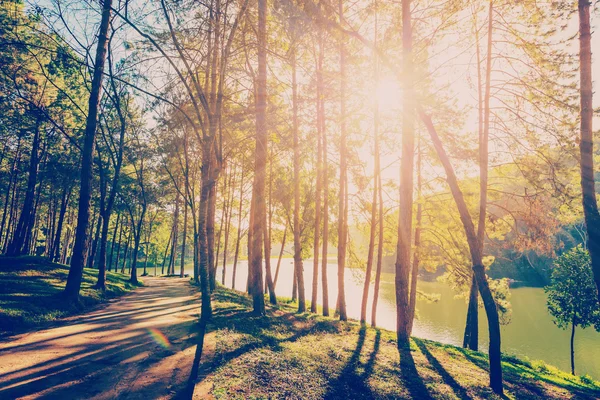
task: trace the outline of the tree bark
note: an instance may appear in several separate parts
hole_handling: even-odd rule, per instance
[[[273,283],[275,288],[277,283],[281,264],[283,254],[286,242],[288,228],[287,221],[284,227],[284,232],[282,240],[281,247],[278,257],[278,259],[275,276],[274,281]]]
[[[63,193],[61,197],[61,204],[60,208],[58,221],[56,229],[54,238],[54,242],[52,246],[52,253],[50,257],[51,261],[58,262],[60,256],[62,232],[66,213],[72,189],[71,185],[67,184],[63,189]]]
[[[379,293],[381,275],[382,269],[384,230],[384,219],[382,190],[381,173],[379,173],[378,178],[379,215],[378,216],[379,219],[378,234],[378,244],[377,263],[372,306],[371,321],[371,326],[376,327],[376,322],[377,308]],[[379,156],[379,146],[376,149],[376,155]]]
[[[501,339],[499,318],[497,307],[488,283],[485,272],[485,268],[483,264],[481,250],[478,245],[477,235],[472,220],[452,166],[430,117],[419,108],[419,114],[430,135],[436,151],[447,175],[447,180],[459,212],[461,221],[465,232],[471,255],[473,266],[473,271],[484,305],[488,321],[489,341],[490,385],[493,391],[498,394],[502,394],[503,390],[502,381],[501,354]]]
[[[339,200],[338,235],[338,250],[337,254],[338,264],[338,288],[337,309],[341,321],[347,321],[347,314],[345,298],[345,284],[344,280],[346,257],[347,233],[347,214],[348,216],[347,201],[348,192],[347,189],[347,182],[346,133],[346,80],[344,39],[339,42],[340,66],[340,112],[341,116],[340,137],[340,172],[339,189],[340,187]],[[338,12],[341,20],[343,20],[343,0],[339,0],[338,7]]]
[[[473,274],[470,289],[468,308],[466,325],[463,342],[463,347],[476,351],[478,351],[478,313],[479,303],[477,280]]]
[[[592,64],[591,43],[590,12],[590,2],[586,0],[579,0],[578,4],[579,22],[579,36],[580,50],[579,55],[580,71],[580,161],[582,196],[583,208],[587,231],[587,247],[590,254],[593,274],[597,289],[598,300],[600,303],[600,215],[597,204],[594,173],[594,149],[592,124],[593,120]]]
[[[404,76],[409,77],[405,81],[402,126],[402,156],[400,170],[400,193],[398,235],[397,252],[395,268],[395,275],[398,348],[408,347],[410,338],[409,323],[410,314],[409,293],[409,275],[411,267],[412,222],[413,216],[414,158],[414,93],[412,79],[412,27],[411,0],[402,0],[402,38]]]
[[[252,271],[252,284],[253,310],[255,315],[261,315],[265,313],[262,271],[263,242],[264,238],[263,233],[265,219],[265,187],[268,138],[266,119],[267,95],[266,79],[267,71],[267,39],[266,35],[267,11],[267,5],[266,0],[258,0],[258,28],[257,32],[258,50],[258,72],[256,82],[256,137],[254,179],[252,201],[253,199],[253,222],[251,226],[252,251],[250,263]]]
[[[238,213],[237,234],[233,265],[232,278],[232,289],[235,289],[235,285],[237,268],[237,264],[239,253],[241,238],[241,224],[243,204],[243,194],[244,170],[242,167],[242,173],[240,181],[239,204]]]
[[[575,376],[575,369],[574,348],[574,344],[576,325],[574,319],[572,323],[572,328],[570,340],[570,352],[571,370],[571,374]]]
[[[379,111],[378,96],[375,96],[374,113],[373,142],[374,140],[374,159],[373,182],[373,190],[371,208],[371,218],[369,243],[366,268],[361,307],[360,324],[366,324],[366,316],[368,299],[373,265],[375,241],[375,235],[377,224],[378,177],[380,168],[379,163],[378,144],[379,116]],[[374,66],[374,82],[378,84],[379,77],[377,53],[373,50]],[[377,13],[377,4],[375,4],[375,37],[374,42],[377,46],[377,30],[378,26]]]
[[[34,206],[35,198],[35,189],[37,180],[39,161],[40,134],[41,128],[41,116],[38,116],[35,125],[30,158],[27,186],[22,210],[12,238],[9,244],[6,252],[8,256],[17,256],[29,253],[27,237],[31,235],[32,230],[35,218]]]
[[[316,175],[315,202],[315,216],[313,246],[313,271],[311,301],[311,312],[316,313],[317,309],[318,282],[319,272],[319,252],[321,229],[321,203],[322,185],[324,172],[323,159],[323,140],[324,136],[322,130],[321,118],[323,117],[321,114],[322,88],[322,69],[321,46],[319,43],[319,54],[317,62],[317,95],[316,102],[317,146]],[[296,63],[295,54],[294,52],[292,65],[293,69],[293,95],[297,98]],[[297,118],[297,106],[294,102],[294,118]],[[297,126],[294,124],[294,134],[297,135]],[[299,190],[299,181],[298,183],[298,192]],[[298,213],[299,211],[299,203],[298,205]],[[325,228],[323,226],[323,234]],[[325,306],[323,310],[325,313]]]
[[[112,0],[104,0],[94,66],[93,76],[90,94],[82,154],[82,161],[78,212],[77,229],[69,273],[64,294],[73,301],[78,299],[82,278],[85,254],[85,248],[89,218],[89,210],[92,187],[93,159],[98,111],[102,87],[102,82],[107,51],[108,31],[111,15]]]
[[[184,195],[184,201],[183,205],[184,209],[184,220],[182,240],[181,258],[180,273],[180,277],[183,278],[185,273],[185,253],[186,247],[187,231],[188,213],[188,209],[186,197]]]

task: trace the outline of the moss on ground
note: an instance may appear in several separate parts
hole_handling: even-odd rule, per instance
[[[98,271],[94,269],[84,269],[79,302],[75,303],[63,299],[61,295],[65,285],[69,270],[68,266],[50,262],[46,257],[25,256],[23,257],[0,257],[0,334],[13,333],[40,325],[63,317],[81,312],[92,306],[128,292],[136,287],[129,282],[129,276],[111,272],[107,272],[106,281],[106,291],[91,288],[96,282]]]
[[[289,303],[282,302],[280,306],[269,309],[265,318],[251,316],[251,299],[244,294],[219,287],[213,297],[214,316],[208,327],[200,370],[200,381],[196,387],[194,398],[241,399],[347,399],[399,398],[426,399],[489,399],[498,398],[488,387],[488,355],[413,337],[411,348],[399,355],[394,333],[381,329],[362,327],[356,322],[345,323],[308,313],[297,314]],[[561,399],[570,398],[585,399],[600,398],[600,383],[586,377],[572,376],[544,363],[523,361],[513,357],[504,357],[505,398],[520,399]]]

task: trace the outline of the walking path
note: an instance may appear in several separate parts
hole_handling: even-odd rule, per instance
[[[193,336],[200,307],[199,296],[187,279],[171,278],[146,278],[144,280],[145,286],[101,309],[64,320],[56,327],[11,337],[0,343],[0,399],[40,398],[53,399],[152,399],[171,398],[185,385],[194,355]]]

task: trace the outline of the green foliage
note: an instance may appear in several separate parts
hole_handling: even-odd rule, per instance
[[[551,278],[552,283],[545,288],[548,298],[547,303],[549,311],[558,327],[565,329],[572,324],[585,328],[593,324],[600,328],[600,313],[597,300],[597,290],[594,283],[591,268],[589,252],[581,246],[577,246],[559,257],[555,262]]]

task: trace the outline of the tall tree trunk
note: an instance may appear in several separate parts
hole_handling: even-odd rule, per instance
[[[171,247],[171,243],[173,236],[174,231],[173,227],[172,227],[168,241],[163,255],[163,259],[161,271],[161,275],[164,275],[164,271],[166,263],[167,257],[168,252]],[[170,261],[171,257],[169,254],[169,259]],[[167,272],[168,274],[168,269]]]
[[[181,257],[180,273],[180,277],[183,278],[185,273],[185,259],[186,245],[187,233],[188,211],[188,206],[187,201],[184,195],[184,201],[183,205],[184,209],[184,220],[182,240]]]
[[[272,150],[271,153],[271,157],[269,163],[269,194],[268,213],[265,213],[265,241],[264,245],[265,257],[266,284],[269,292],[269,300],[271,304],[276,305],[277,301],[275,293],[275,288],[272,275],[271,264],[271,244],[272,222],[272,181],[273,177],[272,168]]]
[[[579,54],[580,70],[580,159],[582,196],[583,208],[587,231],[587,247],[590,254],[592,269],[597,289],[598,299],[600,303],[600,214],[598,210],[595,187],[594,168],[594,149],[592,124],[593,118],[592,66],[591,43],[590,12],[590,2],[586,0],[579,0],[578,4],[579,22],[579,36],[580,50]]]
[[[115,200],[119,189],[120,172],[122,166],[126,129],[126,119],[121,108],[120,94],[117,89],[114,77],[112,58],[110,50],[110,42],[108,46],[109,50],[107,55],[110,77],[110,82],[113,94],[112,98],[116,109],[120,124],[119,138],[113,176],[109,193],[103,207],[101,207],[101,213],[103,221],[102,235],[101,239],[98,269],[98,278],[95,286],[103,290],[105,289],[107,258],[108,227]],[[102,192],[102,197],[106,194]]]
[[[348,195],[347,186],[347,167],[346,128],[347,124],[346,119],[346,80],[344,39],[340,41],[340,79],[341,83],[340,92],[340,110],[341,118],[340,141],[340,176],[339,189],[340,187],[339,200],[338,235],[338,252],[337,256],[338,262],[338,294],[336,310],[339,312],[340,320],[347,321],[347,315],[345,297],[345,285],[344,278],[346,258],[347,234],[347,218],[348,212],[346,199]],[[339,0],[338,9],[340,20],[343,20],[343,0]]]
[[[410,282],[409,306],[408,325],[408,332],[412,332],[416,309],[418,272],[419,271],[420,257],[421,232],[422,214],[422,187],[421,164],[421,157],[420,136],[417,148],[417,210],[414,243],[414,250]]]
[[[21,137],[18,138],[17,146],[10,171],[10,176],[6,191],[1,223],[0,224],[0,239],[2,239],[2,247],[4,250],[4,243],[7,243],[9,238],[9,228],[6,232],[6,235],[4,235],[5,231],[5,226],[7,214],[10,215],[10,213],[7,213],[9,203],[13,204],[12,203],[11,198],[12,198],[11,194],[14,194],[14,188],[17,184],[18,168],[18,164],[20,163],[21,153]]]
[[[110,273],[114,258],[114,250],[116,238],[120,221],[121,214],[117,212],[117,217],[114,228],[113,232],[112,239],[110,254],[110,258],[107,262],[108,272],[109,270]]]
[[[311,302],[311,312],[316,313],[317,309],[319,266],[319,252],[321,229],[321,205],[322,179],[325,169],[323,165],[323,140],[324,136],[322,130],[321,118],[322,84],[322,70],[321,47],[320,49],[316,67],[317,79],[316,113],[317,135],[317,149],[316,172],[315,207],[314,237],[313,244],[313,272]],[[296,61],[294,52],[293,65],[293,95],[297,95],[296,68]],[[297,126],[295,126],[295,134],[297,134]],[[297,118],[296,113],[293,118]]]
[[[572,328],[570,340],[570,352],[571,370],[571,374],[575,376],[575,369],[574,348],[574,344],[576,325],[574,320],[572,323]]]
[[[237,234],[233,265],[232,278],[232,289],[235,289],[236,276],[237,268],[237,264],[239,253],[241,238],[241,224],[243,204],[243,192],[244,174],[244,170],[242,167],[242,173],[240,181],[239,204],[238,213]]]
[[[209,274],[210,267],[209,260],[209,237],[208,233],[209,217],[209,201],[210,193],[214,184],[211,177],[212,140],[205,138],[202,144],[203,148],[202,150],[201,181],[200,198],[198,214],[198,256],[199,270],[201,293],[201,315],[200,320],[202,325],[210,320],[212,313],[211,294]],[[212,229],[214,230],[214,224]]]
[[[409,275],[411,268],[411,244],[413,211],[414,163],[414,91],[412,79],[406,79],[403,96],[402,141],[402,156],[400,170],[400,196],[397,253],[395,272],[398,347],[408,347],[410,338],[409,323],[410,312],[409,295]],[[404,76],[411,77],[413,69],[412,60],[412,31],[411,0],[402,0],[402,36]]]
[[[51,261],[58,262],[60,256],[62,232],[66,213],[72,189],[72,186],[69,184],[65,184],[67,185],[63,188],[63,192],[61,198],[61,203],[56,231],[55,230],[54,242],[52,246],[52,253],[50,256]]]
[[[278,258],[275,275],[273,284],[275,289],[278,280],[281,263],[284,250],[286,243],[287,234],[288,230],[288,224],[286,219],[286,223],[284,227],[284,231],[282,240],[281,247],[278,257]]]
[[[112,0],[103,0],[102,14],[98,38],[91,89],[90,94],[82,154],[78,216],[75,240],[69,273],[65,290],[65,295],[74,300],[78,299],[82,278],[85,255],[85,247],[87,236],[87,230],[89,222],[89,210],[92,187],[93,159],[98,111],[102,87],[102,82],[107,50],[108,33],[111,17]]]
[[[35,216],[34,210],[35,194],[35,189],[37,182],[39,159],[39,155],[41,124],[41,116],[38,116],[35,127],[30,158],[27,186],[22,210],[12,238],[7,249],[7,255],[12,256],[24,255],[28,253],[28,242],[27,238],[31,235],[31,231],[33,227]]]
[[[132,236],[134,228],[132,225],[129,230],[125,244],[125,248],[123,258],[123,263],[121,267],[121,274],[125,274],[125,270],[129,253]]]
[[[134,284],[138,284],[137,275],[137,263],[138,257],[143,224],[144,218],[146,211],[146,205],[143,205],[139,219],[136,225],[132,214],[132,226],[134,230],[134,245],[131,264],[130,266],[131,274],[130,281]]]
[[[124,225],[126,225],[122,222],[120,227],[118,243],[116,253],[116,259],[114,263],[114,268],[115,272],[118,272],[118,268],[120,257],[121,248],[123,231],[124,231]]]
[[[374,254],[375,240],[375,235],[377,224],[377,210],[378,180],[379,168],[378,141],[379,119],[379,109],[378,96],[375,96],[373,137],[374,141],[374,160],[373,183],[373,191],[371,207],[371,218],[369,244],[368,250],[367,261],[361,306],[361,311],[360,320],[361,324],[366,324],[366,319],[367,305],[371,280]],[[374,81],[377,86],[379,79],[377,53],[373,50],[374,68]],[[377,47],[377,30],[378,26],[377,13],[377,3],[375,3],[375,22],[374,26],[375,32],[375,37],[374,42]]]
[[[483,264],[481,250],[478,244],[477,234],[453,168],[430,117],[419,108],[420,116],[430,135],[436,151],[447,175],[447,180],[459,212],[461,221],[463,225],[470,251],[473,265],[473,270],[484,305],[488,321],[489,341],[490,385],[493,391],[498,394],[502,394],[503,390],[502,381],[501,354],[501,339],[499,319],[497,307],[488,283],[485,272],[485,268]]]
[[[174,217],[173,218],[173,235],[171,255],[169,262],[168,275],[175,275],[175,265],[177,258],[177,254],[178,238],[179,234],[178,230],[179,222],[179,192],[176,197]]]
[[[466,324],[463,341],[463,347],[476,351],[478,351],[478,314],[479,302],[477,281],[474,275],[472,275],[470,289],[468,307]]]
[[[92,269],[95,265],[95,260],[98,247],[100,239],[100,233],[104,223],[104,219],[103,219],[101,214],[99,212],[95,227],[95,231],[93,239],[90,244],[89,253],[87,261],[87,267]]]
[[[384,233],[384,222],[382,186],[381,173],[378,173],[378,187],[379,209],[379,213],[378,217],[379,221],[378,228],[378,247],[376,271],[374,286],[374,290],[372,306],[371,321],[371,326],[375,327],[376,323],[377,307],[379,294],[383,255]],[[379,145],[376,149],[376,157],[379,158]]]
[[[252,201],[253,199],[253,222],[250,228],[252,232],[252,251],[250,263],[252,271],[252,293],[254,314],[261,315],[265,313],[263,290],[262,268],[263,232],[265,219],[265,187],[268,138],[266,119],[267,95],[266,79],[267,69],[267,39],[266,35],[267,7],[266,0],[258,0],[258,28],[257,32],[258,50],[258,72],[256,82],[256,137],[254,179]]]

